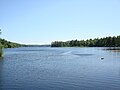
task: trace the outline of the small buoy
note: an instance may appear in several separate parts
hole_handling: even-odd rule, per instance
[[[102,56],[101,60],[105,59],[103,58]]]

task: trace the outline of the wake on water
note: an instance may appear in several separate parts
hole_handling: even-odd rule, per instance
[[[90,54],[86,53],[88,54],[84,53],[73,53],[72,51],[68,51],[61,54],[64,55],[71,55],[72,54],[78,56],[91,56],[95,54]]]
[[[71,54],[72,52],[73,51],[68,51],[61,54],[64,55]]]

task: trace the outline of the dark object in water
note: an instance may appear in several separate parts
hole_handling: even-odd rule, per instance
[[[101,57],[101,61],[102,60],[105,58]]]

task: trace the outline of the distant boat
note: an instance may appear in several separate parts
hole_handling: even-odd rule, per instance
[[[101,61],[102,60],[105,58],[101,57]]]

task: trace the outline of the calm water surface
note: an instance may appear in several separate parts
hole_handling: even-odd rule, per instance
[[[120,52],[115,52],[103,50],[103,48],[60,48],[40,47],[22,47],[24,48],[5,49],[5,56],[4,58],[0,60],[0,90],[120,90]],[[103,61],[100,57],[104,57]]]

